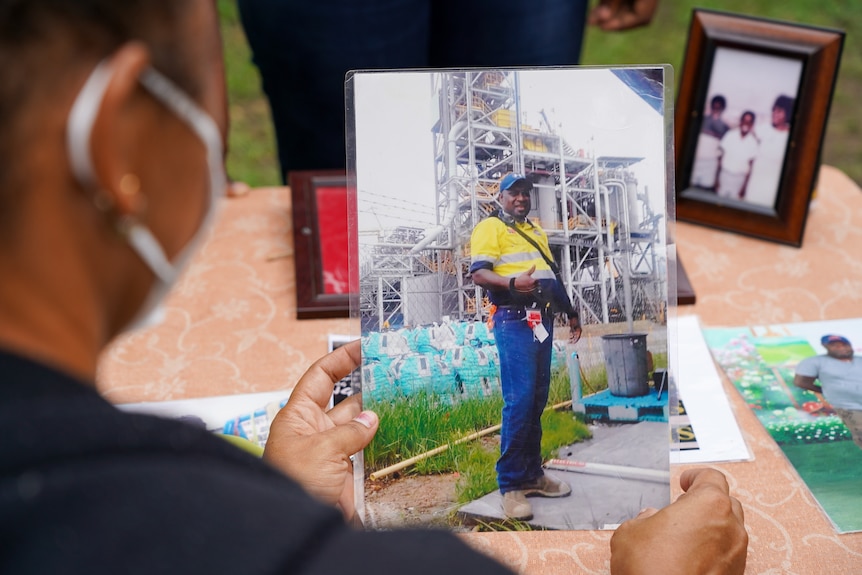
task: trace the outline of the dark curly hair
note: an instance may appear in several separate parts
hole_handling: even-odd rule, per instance
[[[26,121],[28,106],[50,106],[50,98],[66,93],[73,84],[72,78],[80,79],[83,70],[90,70],[99,61],[128,41],[139,40],[150,48],[154,66],[194,96],[200,96],[200,87],[190,65],[188,55],[181,45],[177,25],[187,13],[191,0],[0,0],[0,126],[4,126],[0,132],[0,227],[5,225],[18,198],[13,190],[19,188],[24,174],[18,173],[15,156],[34,134]]]
[[[776,99],[773,108],[779,108],[783,110],[785,115],[785,121],[790,123],[792,116],[795,100],[789,96],[785,95],[779,95]]]

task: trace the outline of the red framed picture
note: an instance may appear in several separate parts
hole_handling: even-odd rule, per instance
[[[321,171],[295,171],[287,174],[292,197],[297,307],[297,319],[349,317],[350,285],[358,285],[357,269],[351,270],[352,248],[349,239],[350,219],[356,211],[349,206],[355,205],[355,191],[349,188],[345,172],[340,170]]]

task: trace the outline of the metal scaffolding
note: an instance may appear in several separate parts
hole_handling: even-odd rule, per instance
[[[522,123],[519,71],[473,71],[433,74],[432,85],[437,115],[432,119],[436,188],[436,226],[427,230],[413,230],[411,238],[386,238],[375,245],[361,274],[361,314],[369,327],[395,326],[393,319],[404,325],[426,324],[446,316],[458,319],[485,319],[489,304],[481,288],[473,284],[469,276],[471,231],[479,221],[498,208],[498,180],[507,172],[525,173],[534,183],[530,218],[546,230],[554,255],[560,265],[566,290],[586,323],[663,318],[666,280],[663,250],[659,250],[663,215],[652,210],[646,189],[641,189],[630,168],[644,158],[596,156],[589,141],[577,148],[570,145],[541,112],[542,126],[536,127]]]

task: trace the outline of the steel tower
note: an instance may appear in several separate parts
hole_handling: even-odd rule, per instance
[[[373,314],[379,327],[385,326],[381,307],[392,310],[396,307],[433,307],[433,314],[412,314],[414,318],[446,315],[459,319],[485,319],[489,301],[469,277],[470,235],[476,224],[498,208],[498,180],[509,171],[527,175],[534,184],[530,217],[546,230],[566,288],[584,323],[603,323],[644,318],[663,321],[666,278],[664,253],[658,253],[663,216],[652,209],[645,189],[640,189],[631,168],[643,158],[596,156],[588,136],[576,146],[570,145],[542,111],[540,127],[523,123],[518,72],[498,70],[436,73],[432,80],[434,157],[436,186],[436,227],[424,231],[412,248],[401,242],[395,264],[392,239],[375,247],[374,265],[363,276],[363,315]],[[408,294],[406,282],[436,283],[436,295]],[[401,279],[397,283],[390,280],[396,268]]]

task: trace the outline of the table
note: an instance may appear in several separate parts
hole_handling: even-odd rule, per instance
[[[862,237],[862,189],[835,167],[822,167],[818,188],[810,209],[802,248],[788,247],[683,223],[677,225],[678,251],[697,295],[697,305],[680,307],[679,314],[697,314],[702,324],[710,327],[754,325],[862,317],[862,251],[856,247]],[[798,475],[726,377],[721,376],[736,417],[755,460],[747,462],[714,465],[727,474],[735,495],[743,503],[750,540],[747,573],[862,573],[862,533],[837,535]]]
[[[97,379],[100,392],[116,403],[164,400],[274,390],[290,387],[313,360],[326,352],[329,333],[355,334],[356,328],[346,319],[296,321],[289,190],[282,188],[254,189],[248,196],[224,200],[216,228],[167,303],[164,325],[120,339],[105,353]],[[683,223],[677,224],[678,249],[698,297],[696,305],[678,308],[678,314],[697,314],[706,326],[782,323],[862,316],[862,228],[862,191],[839,170],[824,166],[801,250]],[[733,409],[755,460],[714,465],[727,474],[734,494],[744,505],[750,538],[747,573],[857,573],[862,571],[862,533],[837,535],[797,474],[727,380],[723,378]],[[521,572],[539,574],[608,573],[610,532],[583,531],[577,532],[522,532],[467,534],[464,539]],[[673,484],[685,466],[673,467]]]
[[[296,307],[290,196],[288,187],[255,189],[245,196],[222,200],[215,228],[166,302],[164,323],[155,328],[120,338],[104,354],[97,377],[97,384],[102,394],[113,403],[131,403],[270,391],[291,388],[312,362],[327,352],[329,334],[359,333],[348,319],[296,320]]]

